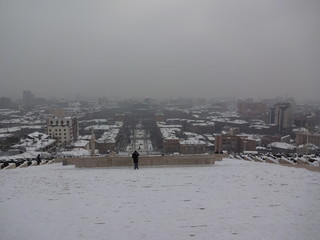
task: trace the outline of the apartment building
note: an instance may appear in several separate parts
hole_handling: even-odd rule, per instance
[[[301,132],[296,134],[296,138],[295,141],[297,146],[304,144],[313,144],[317,146],[320,146],[320,135],[319,133]]]
[[[57,146],[69,146],[72,142],[77,141],[78,137],[78,122],[76,117],[69,117],[55,116],[51,116],[48,120],[47,127],[48,135],[52,138],[56,140]]]
[[[255,151],[256,151],[256,144],[255,140],[247,138],[243,136],[232,135],[226,134],[222,134],[224,135],[216,135],[215,138],[215,152],[228,151],[229,153],[232,152]]]
[[[180,145],[179,138],[167,138],[163,140],[163,152],[165,153],[169,153],[180,152]]]
[[[203,141],[196,139],[189,139],[185,140],[181,140],[179,141],[180,147],[180,153],[183,154],[199,154],[206,153],[207,151],[207,144]]]
[[[105,132],[100,138],[96,140],[96,146],[99,151],[100,154],[106,154],[112,151],[112,152],[116,152],[117,151],[117,147],[119,140],[119,135],[120,129],[118,128],[114,128],[116,129],[110,129],[110,130]]]

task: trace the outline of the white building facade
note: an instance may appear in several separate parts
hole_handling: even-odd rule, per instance
[[[52,138],[56,140],[57,146],[69,146],[72,142],[77,141],[78,137],[79,128],[78,127],[78,122],[76,117],[61,117],[53,116],[48,119],[47,129],[48,127],[48,135]]]

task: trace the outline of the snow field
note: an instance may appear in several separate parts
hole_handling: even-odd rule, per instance
[[[320,232],[320,174],[303,169],[290,168],[273,164],[249,162],[240,160],[226,159],[211,166],[167,167],[156,167],[142,168],[135,171],[131,168],[118,168],[76,169],[72,166],[61,166],[60,164],[46,165],[29,168],[0,171],[0,231],[2,240],[21,239],[69,239],[213,239],[280,239],[309,239],[318,239]]]

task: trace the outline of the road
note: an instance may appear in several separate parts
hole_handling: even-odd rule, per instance
[[[141,154],[139,155],[147,155],[154,150],[153,149],[152,143],[150,137],[150,135],[146,130],[141,123],[138,123],[132,131],[131,130],[130,142],[127,146],[126,148],[126,152],[129,154],[136,150]]]

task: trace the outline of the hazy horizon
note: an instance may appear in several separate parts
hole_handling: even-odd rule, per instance
[[[23,90],[30,90],[38,97],[72,98],[81,96],[93,98],[115,96],[124,98],[149,96],[153,98],[180,97],[202,97],[206,98],[221,97],[254,98],[293,97],[298,100],[310,99],[319,101],[320,79],[320,2],[312,0],[298,0],[284,1],[274,0],[212,1],[204,0],[194,1],[182,0],[92,1],[72,0],[62,1],[28,0],[0,0],[0,84],[0,96],[20,98]]]

